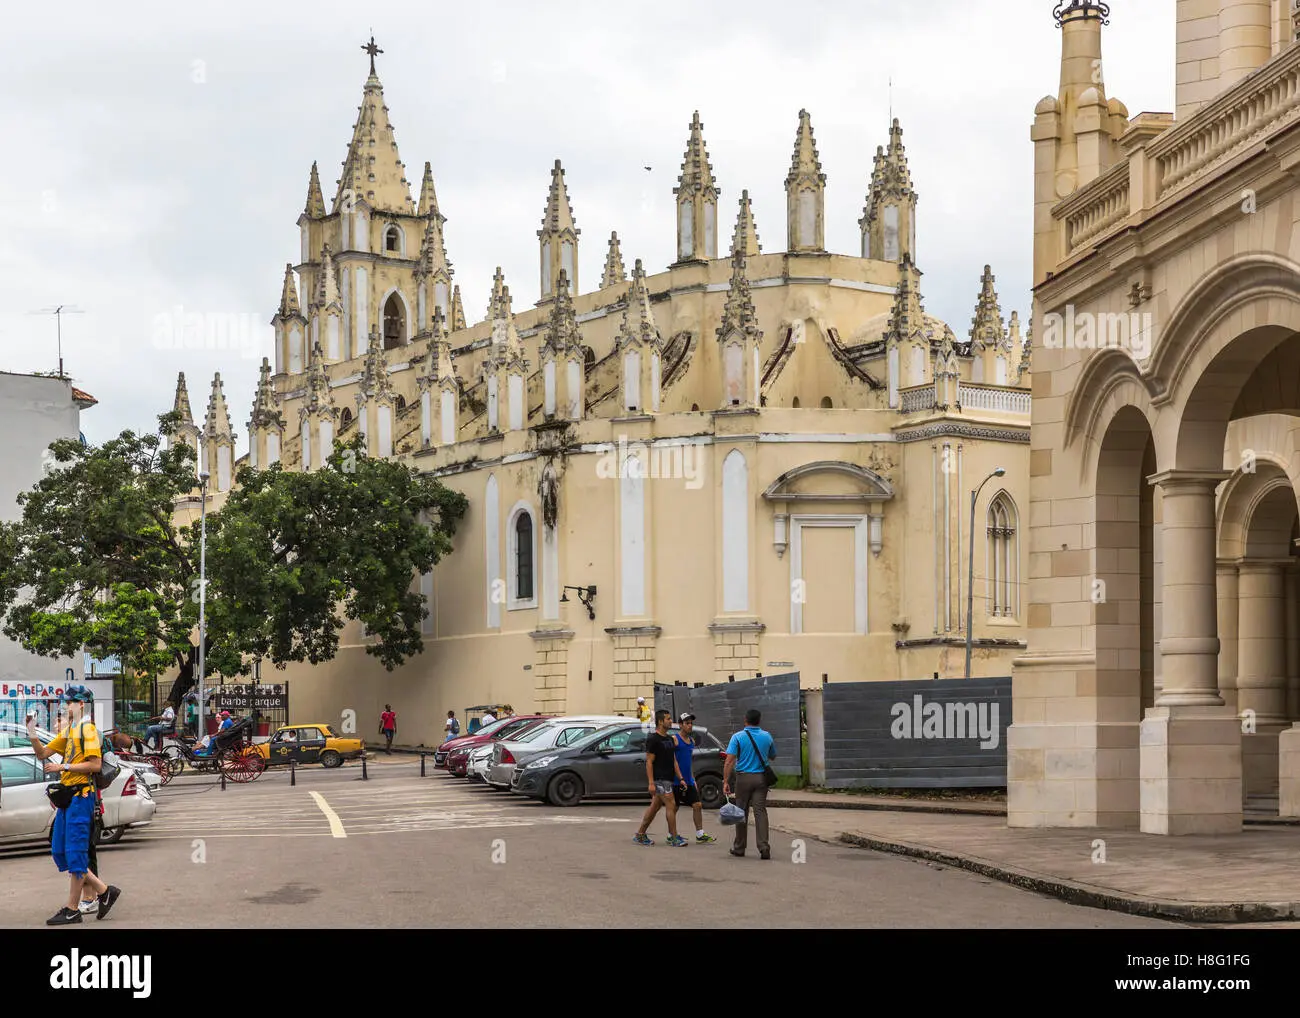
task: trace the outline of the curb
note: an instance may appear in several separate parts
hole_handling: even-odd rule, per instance
[[[857,802],[838,800],[824,802],[800,800],[785,800],[769,798],[766,804],[769,808],[800,808],[845,810],[926,813],[954,815],[1006,816],[1005,808],[998,806],[967,805],[963,806],[921,802],[914,803],[894,802],[889,803],[866,801]]]
[[[965,870],[1028,890],[1054,897],[1072,904],[1152,918],[1223,924],[1300,920],[1300,903],[1245,903],[1223,902],[1195,903],[1102,891],[1063,879],[1042,877],[1028,872],[937,849],[849,833],[841,833],[836,843],[930,861]]]

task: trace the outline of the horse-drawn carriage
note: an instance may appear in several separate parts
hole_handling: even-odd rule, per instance
[[[187,765],[198,772],[223,773],[227,779],[241,783],[252,781],[265,770],[266,762],[253,746],[254,723],[252,718],[243,718],[212,735],[206,747],[200,748],[198,741],[192,736],[180,734],[173,737],[174,741],[163,750],[171,777],[179,774]]]

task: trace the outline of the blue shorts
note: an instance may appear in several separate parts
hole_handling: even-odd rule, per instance
[[[52,856],[60,872],[67,872],[74,876],[84,876],[89,868],[89,849],[97,798],[92,794],[76,794],[68,807],[56,810],[52,836]]]

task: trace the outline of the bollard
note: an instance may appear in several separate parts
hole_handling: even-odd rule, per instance
[[[291,761],[290,769],[291,781],[291,787],[296,786],[296,762]]]
[[[420,773],[421,777],[426,776],[426,758],[427,754],[421,752],[420,757]]]
[[[221,770],[221,788],[223,791],[226,790],[226,775],[224,770]]]
[[[361,756],[362,768],[362,780],[368,780],[367,767],[367,761],[365,753],[363,749]]]

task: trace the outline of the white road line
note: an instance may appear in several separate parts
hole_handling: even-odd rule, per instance
[[[338,838],[346,838],[347,834],[340,819],[321,794],[311,790],[310,794],[326,817],[328,819],[333,837]]]

